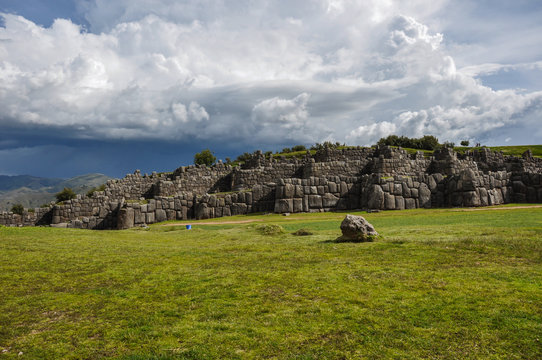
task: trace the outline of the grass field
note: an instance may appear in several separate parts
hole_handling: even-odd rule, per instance
[[[85,359],[107,358],[134,359],[421,359],[542,359],[542,208],[508,209],[465,211],[459,209],[395,211],[363,214],[382,235],[373,243],[335,242],[344,213],[298,214],[289,216],[261,215],[215,219],[216,224],[193,223],[192,231],[171,224],[124,231],[93,231],[47,228],[0,228],[0,358]],[[265,235],[259,230],[260,224],[275,224],[284,227],[283,234]],[[291,233],[304,227],[314,235],[296,237]],[[250,220],[254,223],[218,224],[226,220]]]
[[[533,156],[538,157],[542,157],[542,145],[521,145],[517,146],[493,146],[487,147],[494,151],[502,151],[504,155],[520,156],[526,151],[530,149],[532,152]],[[471,150],[476,148],[468,147],[456,147],[455,150],[458,151],[463,152],[466,150]]]

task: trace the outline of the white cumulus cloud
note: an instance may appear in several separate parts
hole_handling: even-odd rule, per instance
[[[498,63],[464,64],[457,70],[454,55],[447,43],[446,26],[434,19],[451,6],[450,1],[384,1],[318,0],[307,2],[184,1],[160,0],[151,2],[140,0],[78,0],[79,9],[89,24],[88,31],[66,19],[58,19],[48,28],[16,15],[3,13],[4,25],[0,29],[0,127],[3,131],[32,128],[60,130],[68,138],[102,139],[200,139],[210,141],[226,134],[228,139],[250,145],[262,143],[315,142],[329,139],[367,145],[391,133],[410,136],[435,135],[444,140],[506,138],[513,135],[515,142],[522,142],[519,130],[510,136],[511,129],[530,128],[541,115],[542,93],[507,89],[498,91],[486,86],[476,77],[480,74],[504,69]],[[529,61],[523,65],[538,68],[539,61]],[[531,137],[541,137],[540,132],[531,132]]]

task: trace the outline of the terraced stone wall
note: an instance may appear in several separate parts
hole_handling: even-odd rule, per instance
[[[22,215],[15,214],[12,212],[0,212],[0,225],[13,227],[20,226],[26,226],[47,225],[51,223],[52,213],[52,206],[48,207],[31,209],[25,209]]]

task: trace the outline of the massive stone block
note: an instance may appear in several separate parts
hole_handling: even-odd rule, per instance
[[[133,208],[123,208],[119,210],[117,220],[117,229],[128,229],[133,227],[134,225],[134,218],[135,214]]]
[[[384,203],[384,209],[389,210],[394,210],[395,208],[395,196],[388,193],[385,194]]]
[[[467,191],[463,193],[463,206],[467,206],[472,207],[479,206],[481,205],[481,201],[479,193],[476,191]]]
[[[322,208],[322,197],[319,195],[310,195],[309,198],[309,207],[312,208]]]
[[[293,212],[293,200],[291,199],[277,199],[275,203],[275,207],[274,212],[279,213],[284,213]]]
[[[326,193],[322,198],[322,204],[324,208],[331,208],[335,207],[339,199],[339,198],[332,194],[328,193]]]
[[[162,222],[167,220],[167,215],[165,210],[161,209],[157,209],[155,212],[155,218],[156,222]]]
[[[367,205],[369,209],[381,209],[383,208],[384,200],[384,193],[380,185],[374,184],[369,188],[368,197],[368,203]]]
[[[197,220],[204,219],[209,219],[209,209],[206,203],[197,203],[195,207],[195,216]]]
[[[405,198],[405,208],[408,209],[415,209],[416,207],[416,203],[415,199],[411,198]]]
[[[403,197],[401,196],[396,196],[395,199],[395,209],[398,210],[404,210],[405,208],[405,202]]]

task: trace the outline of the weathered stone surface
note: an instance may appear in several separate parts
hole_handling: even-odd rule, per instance
[[[275,210],[273,210],[277,213],[286,213],[293,212],[293,199],[277,199],[275,203]]]
[[[342,222],[340,226],[342,234],[341,240],[354,241],[372,241],[374,237],[378,236],[378,234],[372,225],[363,217],[349,214],[345,218]]]
[[[403,197],[401,196],[396,196],[395,199],[395,209],[398,210],[404,210],[405,208],[405,202]]]
[[[293,212],[297,213],[302,212],[303,212],[303,199],[299,198],[295,198],[294,200],[293,198]]]
[[[310,195],[309,198],[309,207],[312,208],[322,208],[322,197],[319,195]]]
[[[283,197],[286,198],[293,198],[295,193],[295,186],[291,184],[285,184],[284,188],[284,192]]]
[[[431,206],[431,191],[428,186],[424,183],[421,183],[419,189],[418,188],[419,198],[419,206],[425,208],[430,208]]]
[[[480,206],[489,206],[488,195],[487,189],[483,188],[479,188]]]
[[[387,210],[394,210],[395,208],[395,196],[388,193],[385,194],[384,203],[384,208]]]
[[[208,207],[206,203],[198,203],[196,206],[195,215],[196,219],[200,220],[201,219],[208,219],[209,217],[209,211]]]
[[[167,215],[165,210],[161,209],[157,209],[155,212],[155,216],[156,222],[162,222],[167,220]]]
[[[374,184],[369,192],[368,203],[367,205],[369,209],[381,209],[383,208],[384,200],[384,193],[380,185]]]
[[[170,220],[175,220],[176,218],[176,211],[172,209],[168,209],[167,211],[166,209],[166,214],[168,222]]]
[[[339,198],[332,194],[328,193],[326,193],[322,198],[322,204],[324,208],[330,208],[335,207],[339,199]]]
[[[466,191],[468,192],[464,192],[463,198],[463,202],[464,206],[470,206],[472,207],[481,205],[481,201],[479,193],[475,191]]]
[[[405,198],[405,208],[408,209],[415,209],[416,207],[416,203],[415,199],[411,198]]]
[[[133,227],[134,225],[134,218],[135,214],[133,208],[123,208],[118,211],[117,225],[117,229],[129,229]]]

